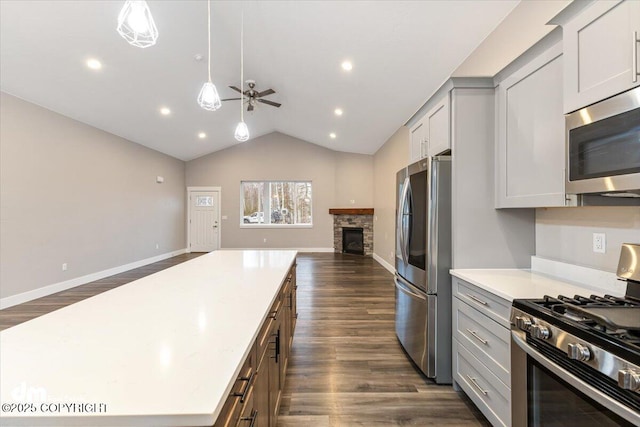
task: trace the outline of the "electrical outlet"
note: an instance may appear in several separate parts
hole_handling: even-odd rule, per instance
[[[353,199],[351,199],[350,202],[351,204],[355,204],[355,200]]]
[[[62,271],[67,271],[68,266],[67,263],[63,263],[62,266]]]
[[[156,242],[155,249],[159,249],[159,244],[157,243]]]
[[[264,237],[263,242],[266,243],[267,241],[266,237],[265,239]]]
[[[394,251],[391,251],[390,253],[390,257],[392,260],[395,256],[395,255]]]
[[[598,253],[606,253],[606,237],[605,233],[593,233],[593,252]]]

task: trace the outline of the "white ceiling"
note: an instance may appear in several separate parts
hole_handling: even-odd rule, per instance
[[[519,0],[447,1],[257,1],[212,3],[212,77],[222,98],[236,96],[227,86],[240,84],[239,47],[241,10],[245,15],[245,79],[256,79],[258,91],[272,87],[277,93],[266,98],[284,104],[278,109],[261,104],[245,118],[253,137],[277,131],[336,150],[372,154],[402,125],[517,4]],[[237,143],[232,136],[239,117],[239,101],[226,102],[218,112],[202,111],[195,99],[207,77],[206,60],[197,63],[193,56],[207,53],[207,7],[204,1],[147,1],[159,31],[158,44],[145,50],[131,46],[115,32],[117,16],[125,1],[0,1],[0,89],[83,122],[183,160],[189,160]],[[101,71],[88,70],[84,62],[92,56],[104,63]],[[339,65],[346,58],[354,63],[353,72],[345,73]],[[166,118],[158,113],[160,106],[168,106],[173,113]],[[345,113],[337,118],[332,111],[339,106]],[[209,136],[203,141],[196,136],[202,130]],[[330,131],[337,134],[335,141],[329,138]]]

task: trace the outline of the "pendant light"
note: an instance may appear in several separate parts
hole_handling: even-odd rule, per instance
[[[241,116],[241,120],[238,124],[235,131],[235,139],[240,142],[244,142],[248,140],[250,135],[248,128],[243,119],[244,105],[244,91],[241,90],[241,100],[240,104]],[[243,73],[243,33],[244,19],[244,15],[242,12],[241,33],[241,83],[240,88],[242,89],[244,84]]]
[[[221,107],[221,101],[216,88],[212,82],[211,75],[211,15],[210,0],[208,0],[208,73],[208,81],[203,86],[199,94],[197,101],[202,108],[209,111],[215,111]]]
[[[127,0],[118,17],[117,31],[130,44],[137,47],[144,48],[155,45],[158,36],[158,32],[146,1],[142,0]]]

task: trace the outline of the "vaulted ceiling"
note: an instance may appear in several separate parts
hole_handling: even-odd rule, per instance
[[[212,77],[223,99],[238,95],[227,86],[240,84],[240,23],[242,10],[245,18],[245,79],[254,79],[258,90],[273,88],[277,93],[266,98],[283,104],[279,109],[260,104],[244,118],[253,137],[277,131],[339,151],[372,154],[401,126],[519,2],[515,0],[448,1],[212,1]],[[145,49],[132,47],[116,31],[116,19],[125,1],[0,1],[0,90],[185,161],[236,144],[233,134],[240,115],[239,101],[226,101],[220,110],[211,112],[200,109],[195,100],[207,76],[207,5],[205,1],[147,1],[160,34],[156,45]],[[94,72],[85,65],[89,58],[99,59],[103,68]],[[345,72],[340,66],[345,59],[353,62],[353,71]],[[165,117],[158,112],[163,105],[172,112]],[[337,107],[343,110],[343,116],[333,114]],[[199,53],[205,60],[193,59]],[[206,133],[206,138],[198,138],[200,132]]]

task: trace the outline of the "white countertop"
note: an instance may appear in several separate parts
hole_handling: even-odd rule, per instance
[[[296,251],[284,250],[257,251],[221,250],[197,258],[0,332],[0,399],[3,405],[0,420],[1,425],[212,425],[217,417],[285,277],[296,256]],[[32,413],[8,412],[5,404],[22,404],[21,410],[37,409]],[[79,413],[81,403],[97,404],[85,407],[89,413]],[[62,405],[77,403],[75,408]]]
[[[583,296],[608,294],[616,296],[623,296],[626,288],[624,284],[607,283],[607,286],[595,286],[591,284],[581,284],[553,277],[543,273],[522,269],[454,269],[449,272],[455,276],[509,301],[516,299],[541,298],[545,295],[556,297],[561,294],[570,297],[578,294]]]

